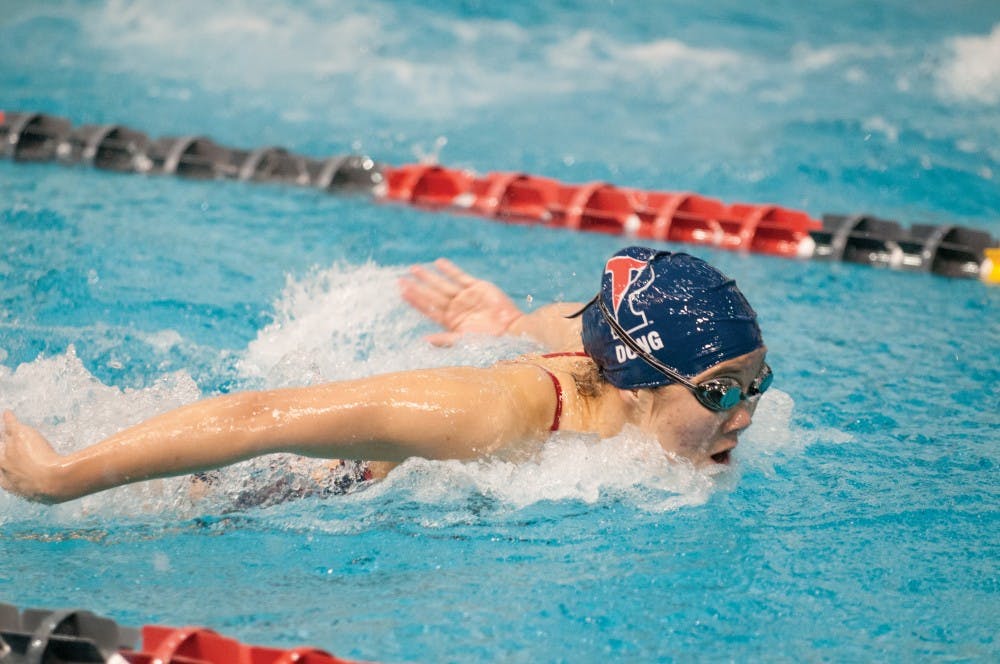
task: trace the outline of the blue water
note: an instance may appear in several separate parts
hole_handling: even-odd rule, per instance
[[[266,485],[281,473],[262,461],[229,469],[209,496],[192,497],[183,479],[129,487],[49,509],[0,495],[0,599],[23,606],[82,606],[129,624],[203,624],[251,643],[321,646],[346,657],[386,661],[997,660],[1000,400],[1000,290],[979,283],[833,264],[696,250],[739,281],[760,314],[777,378],[729,472],[710,476],[657,457],[644,440],[627,435],[601,443],[562,435],[526,459],[457,464],[410,461],[381,483],[344,497],[232,511],[242,483]],[[905,223],[958,223],[1000,234],[1000,7],[991,2],[779,3],[545,3],[309,2],[286,6],[249,2],[0,2],[0,109],[45,111],[83,123],[122,123],[156,136],[200,133],[233,146],[281,145],[314,157],[360,151],[392,165],[428,158],[478,171],[519,170],[575,182],[598,180],[656,190],[688,190],[729,201],[772,202],[812,213],[867,211]],[[590,297],[602,262],[623,240],[420,211],[296,188],[119,175],[80,168],[0,162],[0,404],[42,428],[62,451],[81,447],[148,415],[218,392],[344,378],[407,367],[489,363],[526,350],[522,342],[475,339],[443,351],[421,342],[431,328],[397,299],[393,281],[407,265],[445,255],[509,290],[525,306]],[[289,459],[291,478],[306,483],[314,466]]]

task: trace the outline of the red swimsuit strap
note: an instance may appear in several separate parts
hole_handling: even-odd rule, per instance
[[[559,380],[553,373],[544,367],[539,366],[549,375],[553,383],[557,398],[553,421],[549,431],[559,431],[564,398],[563,397],[563,391]],[[586,352],[579,351],[575,352],[561,352],[542,355],[543,358],[551,358],[573,356],[587,356]]]
[[[550,371],[543,367],[539,367],[548,374],[552,381],[555,389],[557,399],[555,408],[553,421],[549,431],[555,431],[559,430],[560,423],[563,404],[563,391],[560,383],[557,377]]]

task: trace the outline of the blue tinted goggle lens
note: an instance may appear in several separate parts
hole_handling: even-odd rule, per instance
[[[773,373],[766,363],[745,394],[738,381],[732,378],[721,378],[709,380],[697,385],[692,391],[700,403],[711,410],[718,411],[728,410],[736,406],[745,399],[754,398],[764,393],[770,386],[773,380]]]
[[[761,372],[748,390],[748,396],[753,397],[764,393],[771,385],[773,381],[773,373],[770,367],[766,363],[763,367]]]

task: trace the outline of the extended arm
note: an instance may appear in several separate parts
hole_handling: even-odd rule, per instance
[[[128,483],[218,467],[267,453],[288,452],[320,457],[399,461],[411,456],[464,459],[487,454],[515,440],[544,435],[555,403],[547,377],[531,365],[503,365],[489,369],[458,368],[391,374],[366,379],[308,387],[220,396],[176,409],[125,430],[97,444],[65,456],[59,456],[36,430],[17,421],[11,412],[5,413],[6,438],[0,446],[0,486],[9,491],[40,502],[60,502]]]
[[[442,326],[447,331],[427,337],[435,345],[450,345],[464,334],[527,336],[551,350],[576,350],[581,348],[579,319],[566,320],[565,316],[578,310],[581,304],[563,303],[547,305],[527,314],[523,313],[505,293],[493,283],[472,277],[446,259],[439,259],[434,263],[435,271],[419,266],[411,267],[408,277],[400,280],[400,287],[403,298],[413,307]]]

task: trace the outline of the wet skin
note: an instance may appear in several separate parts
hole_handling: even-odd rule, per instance
[[[622,390],[623,398],[631,402],[633,410],[633,422],[642,429],[655,435],[665,451],[691,460],[695,465],[728,464],[731,459],[731,451],[738,445],[738,437],[751,423],[757,399],[744,400],[730,410],[716,412],[704,407],[688,389],[682,385],[672,384],[663,387],[632,391]],[[766,347],[754,351],[715,366],[691,380],[697,384],[713,378],[729,377],[737,379],[745,392],[764,366]]]

